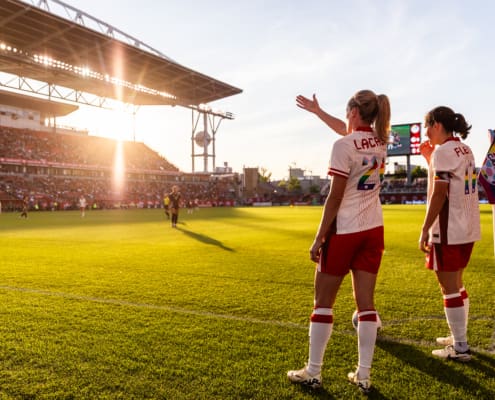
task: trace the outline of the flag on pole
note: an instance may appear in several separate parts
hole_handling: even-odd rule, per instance
[[[489,203],[491,204],[495,204],[495,130],[489,129],[490,141],[491,144],[479,173],[479,181],[485,192]]]

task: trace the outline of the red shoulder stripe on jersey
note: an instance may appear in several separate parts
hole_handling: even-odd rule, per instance
[[[341,176],[347,178],[348,178],[349,174],[348,172],[347,172],[332,168],[330,168],[328,174],[331,175],[336,175]]]

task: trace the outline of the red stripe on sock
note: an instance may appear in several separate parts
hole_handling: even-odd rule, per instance
[[[468,295],[466,290],[462,290],[461,292],[460,290],[461,297],[463,300],[469,297],[468,296]]]
[[[462,307],[465,305],[461,296],[458,296],[453,298],[448,299],[444,299],[444,307],[449,308],[453,308]]]
[[[333,315],[328,315],[312,314],[310,318],[311,322],[326,323],[333,323]]]
[[[373,314],[369,314],[361,316],[358,317],[358,320],[361,321],[369,321],[376,322],[377,320],[377,314],[375,313]]]

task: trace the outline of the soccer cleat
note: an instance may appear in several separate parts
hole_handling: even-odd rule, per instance
[[[359,379],[358,376],[357,371],[355,372],[349,372],[347,376],[348,376],[348,380],[353,384],[354,384],[359,388],[361,392],[365,393],[365,394],[370,392],[371,390],[371,382],[370,378],[363,379]]]
[[[467,351],[463,352],[456,351],[453,345],[449,345],[444,348],[445,349],[433,350],[432,353],[434,356],[445,359],[449,359],[462,362],[466,362],[470,361],[472,357],[469,348]]]
[[[436,343],[440,345],[445,346],[453,345],[454,343],[453,336],[451,335],[449,336],[436,338]]]
[[[288,371],[287,376],[290,381],[294,383],[298,383],[305,386],[313,389],[317,389],[321,387],[322,383],[321,382],[321,373],[313,376],[308,373],[305,366],[303,369],[298,370],[294,370]]]

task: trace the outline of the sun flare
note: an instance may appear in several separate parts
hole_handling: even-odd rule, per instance
[[[125,169],[125,164],[123,148],[123,143],[121,140],[117,140],[115,149],[113,166],[112,183],[112,189],[115,195],[116,199],[121,199],[123,195],[122,191],[124,187]]]

